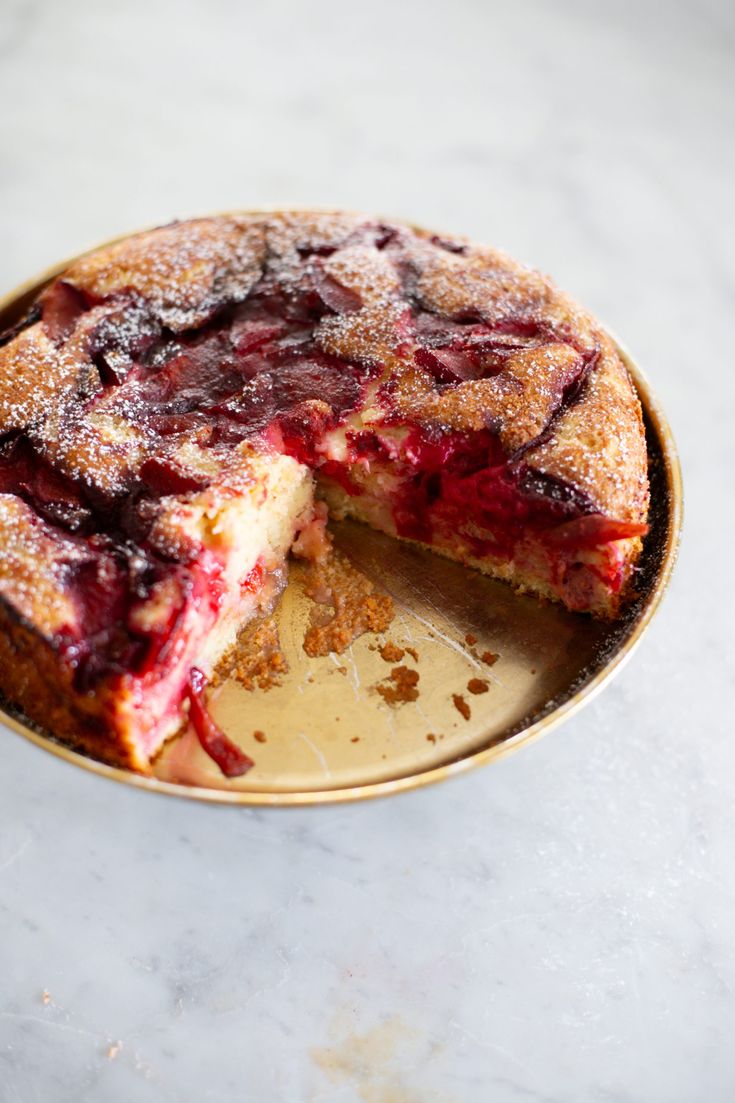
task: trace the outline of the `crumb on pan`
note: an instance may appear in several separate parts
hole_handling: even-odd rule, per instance
[[[489,689],[489,684],[486,680],[478,678],[471,678],[467,684],[467,690],[474,695],[485,694]]]
[[[325,656],[332,652],[340,655],[360,636],[367,632],[384,632],[394,618],[394,605],[391,597],[376,591],[374,584],[342,555],[334,552],[325,559],[307,565],[304,577],[305,592],[317,606],[312,612],[311,623],[305,634],[303,648],[310,657]]]
[[[471,716],[471,709],[465,698],[461,694],[453,693],[452,698],[454,705],[467,722]]]
[[[376,690],[386,703],[394,706],[417,700],[419,696],[418,684],[420,677],[418,672],[405,666],[397,666],[391,672],[388,678],[376,686]]]
[[[228,654],[220,669],[220,677],[228,675],[235,678],[242,687],[248,690],[260,689],[266,690],[281,684],[282,677],[288,670],[286,659],[281,649],[276,621],[270,616],[262,620],[250,623],[241,631],[233,648]]]
[[[398,663],[404,656],[406,650],[399,647],[394,642],[389,640],[379,648],[379,652],[384,661],[391,664]]]

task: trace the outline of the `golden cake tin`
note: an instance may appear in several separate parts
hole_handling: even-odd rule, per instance
[[[281,644],[289,669],[280,686],[249,691],[231,679],[211,695],[212,713],[224,729],[256,762],[244,777],[226,780],[189,732],[165,746],[150,777],[109,766],[68,748],[6,707],[0,709],[0,720],[12,730],[60,758],[104,777],[153,792],[225,804],[286,806],[344,802],[392,794],[442,780],[496,760],[546,733],[590,702],[630,658],[659,607],[675,566],[682,520],[682,480],[676,448],[669,425],[641,369],[621,347],[642,404],[647,435],[651,483],[651,531],[645,541],[636,598],[621,621],[608,624],[514,593],[510,588],[438,556],[350,522],[333,524],[335,543],[381,590],[393,596],[397,613],[387,635],[399,648],[413,648],[419,659],[407,654],[401,662],[418,672],[418,699],[392,707],[377,690],[391,672],[377,647],[386,637],[362,636],[344,654],[310,659],[301,647],[310,604],[300,583],[300,567],[296,564],[276,612]],[[0,332],[19,318],[47,282],[72,263],[67,260],[0,299]],[[489,684],[486,692],[471,693],[478,680]],[[499,657],[492,666],[481,657],[488,652]],[[265,743],[254,738],[255,731],[265,734]]]

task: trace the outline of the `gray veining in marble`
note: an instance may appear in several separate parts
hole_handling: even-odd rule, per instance
[[[491,241],[544,268],[609,322],[652,376],[680,442],[687,489],[686,537],[674,586],[644,645],[613,686],[564,728],[514,758],[438,788],[367,806],[274,813],[200,807],[125,790],[76,771],[4,731],[0,777],[0,1102],[9,1103],[727,1103],[735,1097],[735,666],[732,591],[717,583],[731,568],[734,530],[732,477],[735,124],[735,9],[729,2],[430,2],[312,2],[0,0],[0,285],[5,289],[69,252],[140,225],[210,210],[267,203],[332,204],[389,212]]]

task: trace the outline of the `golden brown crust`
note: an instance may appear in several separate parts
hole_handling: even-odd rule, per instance
[[[549,439],[528,453],[526,459],[536,470],[562,480],[580,490],[604,513],[624,521],[645,522],[648,513],[649,493],[647,454],[640,402],[618,353],[609,337],[602,335],[600,355],[595,370],[590,373],[579,400],[563,412],[553,428]]]
[[[581,355],[569,345],[554,343],[538,348],[524,349],[509,356],[502,371],[490,379],[471,379],[439,393],[430,374],[413,364],[397,364],[394,371],[394,394],[398,410],[405,417],[453,431],[478,431],[489,427],[497,433],[506,451],[510,455],[537,438],[546,429],[561,403],[564,389],[570,385],[582,368]]]
[[[243,299],[259,276],[265,253],[263,224],[246,218],[226,217],[217,219],[201,219],[172,225],[130,237],[107,248],[86,255],[72,265],[62,277],[67,283],[95,298],[104,299],[122,292],[132,292],[151,303],[169,328],[175,331],[199,325],[220,302]]]
[[[76,341],[62,348],[51,342],[42,325],[38,323],[20,332],[12,341],[0,348],[0,433],[28,428],[40,422],[55,406],[59,401],[82,386],[87,376],[88,365]]]
[[[56,533],[51,533],[46,524],[21,500],[13,494],[0,494],[0,597],[16,611],[17,616],[36,627],[46,638],[52,638],[63,629],[74,625],[77,615],[75,607],[63,588],[63,572],[73,564],[83,562],[84,555],[80,547]]]
[[[73,686],[70,671],[61,663],[54,648],[34,630],[18,620],[14,610],[0,598],[0,695],[25,714],[29,719],[71,746],[107,763],[133,769],[139,772],[148,772],[150,767],[136,746],[125,738],[124,730],[110,722],[115,702],[108,689],[88,694],[79,693]]]

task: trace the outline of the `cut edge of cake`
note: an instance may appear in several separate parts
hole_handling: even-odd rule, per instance
[[[169,657],[155,660],[155,670],[107,676],[87,690],[74,684],[75,662],[63,660],[51,626],[46,635],[19,610],[20,601],[9,602],[7,592],[0,597],[0,688],[5,689],[5,672],[11,677],[13,702],[29,719],[76,748],[113,764],[148,774],[151,760],[187,720],[182,712],[191,668],[196,667],[208,678],[246,623],[271,608],[286,583],[286,556],[300,533],[314,522],[315,506],[312,475],[306,467],[288,456],[266,456],[255,453],[247,456],[247,478],[234,493],[231,487],[212,487],[184,501],[173,497],[165,501],[158,523],[173,536],[196,539],[201,549],[188,568],[193,591],[182,601],[182,616],[164,642]],[[152,595],[139,610],[137,629],[155,636],[159,603],[163,617],[168,616],[168,594]]]

